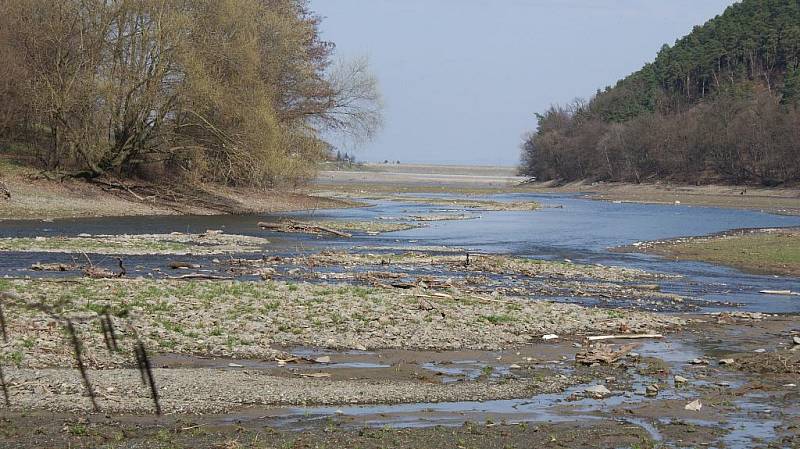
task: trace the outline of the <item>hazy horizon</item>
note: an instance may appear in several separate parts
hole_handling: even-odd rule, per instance
[[[586,98],[653,60],[660,47],[689,33],[692,29],[719,14],[735,0],[676,0],[668,2],[653,0],[511,0],[492,2],[485,0],[369,0],[311,0],[312,9],[323,17],[323,37],[336,43],[338,56],[349,57],[367,56],[380,83],[386,104],[385,127],[375,140],[354,151],[359,160],[375,162],[387,159],[411,163],[441,163],[475,165],[516,165],[519,159],[519,146],[523,134],[536,126],[534,114],[555,103],[566,103],[576,98]]]

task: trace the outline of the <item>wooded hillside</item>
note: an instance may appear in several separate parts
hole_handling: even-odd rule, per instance
[[[695,183],[706,182],[757,183],[768,185],[800,181],[800,0],[745,0],[730,7],[721,15],[698,27],[671,46],[665,45],[652,63],[601,92],[587,102],[577,101],[569,106],[555,106],[538,115],[538,130],[527,137],[523,145],[522,172],[543,179],[587,179],[641,182],[645,180],[664,179]]]
[[[336,64],[332,59],[334,45],[319,38],[320,18],[310,11],[305,0],[0,0],[0,64],[5,72],[0,82],[0,147],[50,171],[91,178],[108,174],[156,178],[182,176],[231,184],[272,185],[285,181],[300,181],[312,175],[314,163],[322,158],[329,145],[320,137],[337,131],[360,138],[370,136],[380,124],[380,99],[375,82],[363,61]]]

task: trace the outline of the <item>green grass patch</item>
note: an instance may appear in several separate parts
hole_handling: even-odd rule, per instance
[[[677,243],[659,247],[657,251],[682,259],[694,260],[730,266],[750,272],[795,276],[800,277],[800,231],[788,232],[757,233],[738,236],[730,236]]]

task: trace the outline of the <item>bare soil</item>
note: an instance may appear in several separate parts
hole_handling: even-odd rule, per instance
[[[260,213],[350,207],[359,205],[353,202],[310,195],[302,190],[267,190],[247,188],[235,188],[210,184],[190,186],[182,185],[155,185],[143,182],[116,181],[103,184],[89,183],[82,180],[66,179],[62,181],[45,179],[31,169],[13,165],[0,157],[0,178],[10,194],[10,198],[0,197],[0,220],[23,219],[46,219],[82,217],[157,215],[203,215]]]

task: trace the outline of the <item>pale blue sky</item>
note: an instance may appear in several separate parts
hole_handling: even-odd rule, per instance
[[[724,10],[734,0],[311,0],[311,7],[325,18],[322,27],[324,38],[336,42],[338,54],[345,57],[367,56],[380,82],[385,101],[385,128],[378,137],[355,152],[359,159],[368,161],[397,160],[415,162],[515,165],[518,161],[522,133],[535,127],[534,114],[554,103],[566,103],[577,97],[587,97],[652,60],[663,43],[670,43]]]

